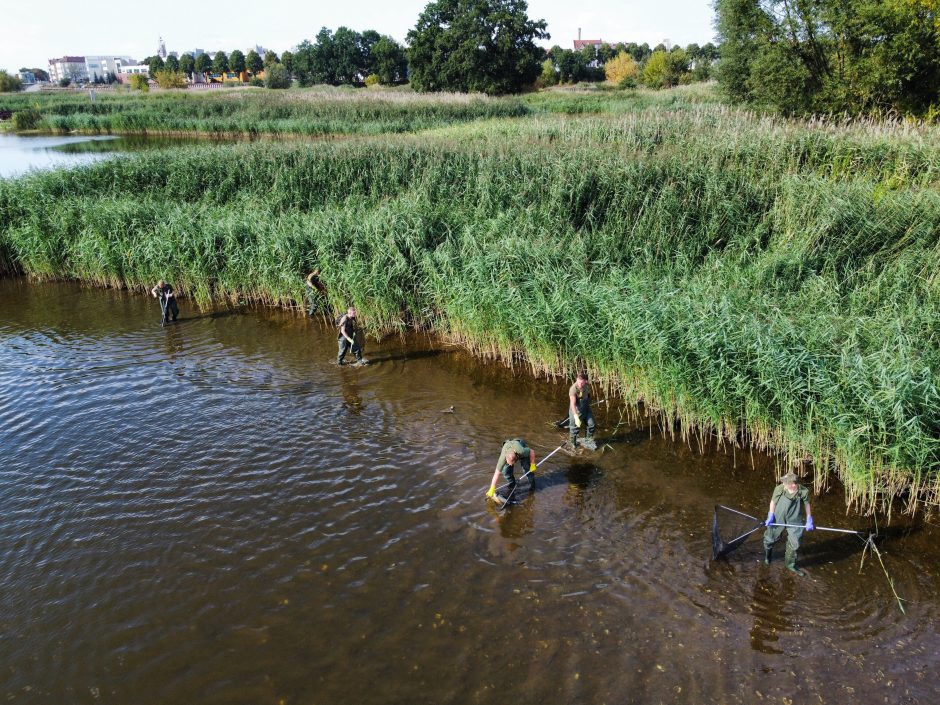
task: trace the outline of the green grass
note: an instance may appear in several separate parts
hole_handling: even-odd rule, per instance
[[[521,116],[529,112],[519,100],[512,98],[494,99],[483,96],[445,95],[423,95],[401,91],[359,90],[322,87],[313,89],[278,91],[258,89],[233,89],[154,92],[150,93],[100,92],[94,102],[84,93],[30,94],[0,94],[0,110],[19,110],[36,107],[44,117],[39,129],[57,132],[156,134],[196,133],[215,135],[287,135],[374,134],[411,132],[484,118]]]
[[[667,94],[629,110],[608,104],[594,115],[573,117],[564,110],[536,110],[533,104],[557,97],[525,97],[530,116],[450,124],[422,133],[331,143],[262,143],[178,148],[0,183],[0,267],[42,277],[67,277],[144,289],[163,276],[200,302],[245,298],[277,305],[295,305],[303,296],[302,276],[314,266],[322,267],[336,307],[353,302],[380,329],[420,324],[484,354],[524,362],[538,373],[567,374],[584,364],[613,391],[656,412],[681,433],[717,433],[726,443],[750,442],[791,459],[814,456],[817,487],[838,476],[850,503],[868,511],[899,499],[908,511],[940,504],[940,395],[938,391],[940,311],[940,131],[910,124],[786,122],[736,111],[713,101],[664,109]]]

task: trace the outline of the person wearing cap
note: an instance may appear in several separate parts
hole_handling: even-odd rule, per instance
[[[310,304],[309,316],[314,318],[321,294],[325,298],[328,292],[325,286],[320,279],[321,272],[320,268],[316,268],[306,277],[305,284],[307,288],[307,293]]]
[[[590,404],[591,400],[587,374],[581,371],[577,376],[576,380],[569,389],[569,442],[572,449],[577,448],[577,438],[580,430],[586,426],[584,445],[590,449],[596,447],[593,441],[593,436],[595,429],[595,422]]]
[[[789,472],[781,478],[780,483],[773,491],[765,524],[766,528],[763,539],[764,547],[764,563],[770,565],[773,546],[786,529],[787,535],[785,562],[787,569],[798,575],[803,576],[804,572],[795,565],[801,538],[804,530],[811,531],[815,529],[809,497],[809,490],[798,482],[796,473]]]
[[[158,283],[151,291],[152,295],[160,300],[162,315],[162,321],[161,325],[166,325],[170,320],[171,315],[173,322],[177,320],[179,311],[173,288],[165,280],[161,279]]]
[[[516,485],[514,470],[522,471],[522,466],[526,457],[529,461],[528,476],[533,489],[535,485],[536,456],[535,451],[530,448],[523,439],[512,439],[504,442],[489,489],[486,494],[487,497],[496,501],[503,501],[511,495]],[[496,492],[496,486],[501,474],[508,481],[505,497],[497,497]]]

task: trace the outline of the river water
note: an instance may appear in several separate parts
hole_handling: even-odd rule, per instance
[[[151,150],[164,147],[193,144],[205,144],[207,140],[198,138],[150,136],[142,135],[120,136],[66,135],[24,135],[0,132],[0,178],[20,176],[30,171],[77,166],[112,157],[121,153]],[[213,139],[212,142],[217,143],[222,140]]]
[[[542,382],[417,335],[369,343],[370,367],[336,367],[334,334],[323,325],[288,312],[251,309],[200,311],[183,299],[181,321],[163,329],[154,299],[124,292],[6,279],[0,290],[0,696],[16,703],[252,704],[423,703],[937,703],[940,697],[938,529],[896,516],[880,546],[908,613],[900,613],[878,562],[860,564],[862,544],[857,538],[815,532],[804,539],[805,579],[759,563],[759,541],[754,539],[724,561],[710,561],[710,525],[716,501],[762,515],[774,485],[772,463],[745,451],[701,450],[666,438],[647,423],[620,423],[617,409],[596,408],[604,452],[587,458],[556,454],[541,467],[538,489],[501,514],[482,499],[503,439],[522,435],[543,456],[562,440],[550,422],[565,415],[567,385]],[[868,520],[846,514],[838,488],[813,500],[817,525],[864,527]]]

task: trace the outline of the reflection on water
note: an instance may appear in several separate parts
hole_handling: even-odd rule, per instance
[[[72,135],[62,136],[40,135],[22,135],[0,132],[0,177],[12,177],[24,174],[31,170],[76,166],[107,158],[121,153],[143,151],[187,144],[205,144],[206,140],[193,138],[141,136]]]
[[[618,409],[597,410],[601,454],[574,457],[558,453],[541,466],[534,493],[521,480],[518,503],[501,512],[482,499],[503,440],[522,435],[543,458],[565,437],[549,423],[564,414],[567,385],[535,381],[432,344],[423,335],[369,343],[370,367],[337,368],[334,331],[287,312],[232,310],[199,312],[184,298],[179,324],[160,328],[158,305],[148,297],[55,284],[0,280],[0,526],[0,696],[25,703],[555,703],[826,703],[937,702],[934,673],[940,661],[937,530],[921,522],[896,521],[883,537],[882,550],[909,613],[901,615],[877,563],[859,569],[861,542],[812,534],[804,539],[806,580],[760,562],[760,540],[747,542],[726,561],[710,562],[710,522],[715,502],[760,514],[773,487],[773,465],[757,456],[757,469],[728,453],[695,451],[642,425],[621,424]],[[814,499],[816,522],[837,526],[854,522],[836,491]]]

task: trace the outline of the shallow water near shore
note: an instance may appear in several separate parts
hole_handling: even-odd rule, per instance
[[[162,329],[155,300],[121,291],[0,279],[0,612],[0,696],[19,703],[740,703],[932,703],[938,701],[940,582],[937,526],[897,515],[879,545],[908,613],[900,613],[879,564],[869,557],[859,572],[862,544],[855,536],[806,535],[800,561],[810,575],[800,580],[783,569],[781,541],[774,565],[761,565],[758,534],[725,561],[710,561],[710,524],[716,502],[762,516],[774,485],[773,462],[746,450],[699,449],[665,437],[653,423],[627,421],[616,408],[595,407],[602,453],[578,457],[557,453],[540,468],[538,489],[501,513],[482,498],[503,439],[522,436],[544,457],[564,438],[549,423],[565,415],[567,384],[533,380],[527,372],[480,361],[418,333],[367,343],[367,368],[336,367],[335,334],[323,324],[289,312],[251,308],[199,310],[183,299],[180,322]],[[867,529],[870,520],[845,513],[841,491],[835,487],[812,503],[817,525]]]

